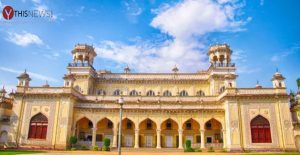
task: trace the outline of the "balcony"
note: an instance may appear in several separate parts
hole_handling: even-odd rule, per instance
[[[90,67],[94,69],[95,70],[93,66],[91,64],[84,62],[86,63],[70,63],[69,62],[68,67]]]
[[[235,64],[233,63],[211,63],[210,67],[216,68],[217,67],[235,67]]]

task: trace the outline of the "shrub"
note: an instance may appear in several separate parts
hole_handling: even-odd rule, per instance
[[[87,146],[85,145],[81,145],[80,149],[83,150],[88,150]]]
[[[103,145],[109,147],[110,145],[110,139],[106,138],[105,137]]]
[[[73,148],[73,147],[77,142],[77,137],[75,136],[71,136],[69,140],[70,144],[71,144],[71,148]]]
[[[185,147],[184,152],[194,152],[196,151],[192,148],[186,148]]]
[[[186,149],[190,149],[191,147],[191,140],[186,140],[185,144],[186,148]]]
[[[92,150],[94,151],[98,151],[99,149],[99,147],[97,146],[93,146]]]
[[[195,147],[194,152],[202,152],[202,149],[200,148],[196,148]]]
[[[110,150],[109,146],[103,146],[102,149],[102,151],[110,151]]]
[[[208,152],[214,152],[214,148],[213,147],[209,147]]]
[[[77,149],[73,147],[69,150],[74,151],[78,150]]]

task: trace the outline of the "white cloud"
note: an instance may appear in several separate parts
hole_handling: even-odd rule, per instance
[[[27,72],[31,78],[44,81],[54,82],[58,82],[59,81],[54,78],[39,74],[40,73],[28,72]],[[13,73],[17,75],[18,75],[24,72],[24,71],[17,70],[5,67],[0,67],[0,70],[6,72]]]
[[[7,36],[6,40],[16,44],[20,46],[26,46],[31,44],[42,45],[44,44],[42,40],[41,41],[40,37],[34,34],[24,31],[22,33],[8,32],[8,38]]]
[[[260,5],[263,6],[264,4],[264,0],[260,0]]]
[[[110,59],[122,64],[128,64],[137,71],[142,72],[170,72],[176,63],[181,72],[189,72],[207,68],[208,63],[206,61],[207,57],[206,52],[205,38],[204,36],[212,32],[239,31],[243,25],[248,21],[236,20],[236,16],[237,10],[241,9],[243,5],[235,0],[233,1],[226,1],[226,3],[219,3],[213,0],[203,0],[199,1],[191,0],[185,0],[171,6],[167,4],[161,6],[162,8],[152,10],[152,12],[157,13],[150,25],[160,30],[164,35],[167,34],[168,36],[160,42],[139,40],[131,44],[109,41],[104,41],[97,45],[96,46],[96,50],[99,56],[106,59]]]
[[[140,7],[139,7],[138,3],[134,0],[128,0],[130,1],[125,1],[124,4],[126,8],[126,10],[129,16],[139,16],[143,11],[144,10]]]
[[[275,54],[271,57],[271,61],[276,63],[277,62],[281,60],[283,60],[287,57],[298,52],[300,52],[300,45],[297,44],[288,49],[283,52],[280,52]]]
[[[94,37],[91,35],[86,35],[87,38],[91,40],[94,40]]]

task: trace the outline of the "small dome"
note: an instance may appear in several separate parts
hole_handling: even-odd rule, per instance
[[[4,87],[3,85],[3,87],[0,91],[1,94],[3,94],[7,93]]]
[[[259,83],[259,81],[257,81],[257,83],[255,87],[256,88],[262,88],[262,87]]]
[[[30,79],[29,74],[28,75],[26,69],[25,72],[19,75],[17,78],[22,79]]]
[[[284,76],[277,70],[273,76],[272,80],[284,80],[285,78],[286,77],[282,77]]]
[[[43,87],[47,88],[51,86],[47,83],[49,82],[47,80],[46,83],[41,87]]]

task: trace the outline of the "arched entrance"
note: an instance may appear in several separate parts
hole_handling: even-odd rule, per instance
[[[161,135],[162,135],[161,140],[162,144],[161,142],[162,147],[169,148],[175,148],[179,146],[178,128],[178,124],[172,119],[170,118],[161,123]]]
[[[192,144],[193,147],[200,147],[201,138],[200,135],[200,124],[196,121],[194,119],[190,118],[190,119],[184,122],[183,125],[182,130],[183,128],[183,143],[184,145],[186,140],[190,140]]]
[[[205,137],[204,141],[206,149],[207,148],[211,147],[218,148],[222,148],[223,146],[223,138],[222,131],[222,127],[221,123],[217,120],[213,118],[209,120],[205,123]]]
[[[135,125],[132,120],[131,120],[127,118],[126,118],[122,120],[122,146],[125,147],[133,147],[134,145],[134,144],[135,136],[134,138],[135,132]]]
[[[270,124],[268,120],[262,116],[260,115],[259,115],[252,119],[250,124],[251,126],[251,131],[252,143],[271,143],[272,141],[270,128]]]
[[[41,113],[39,113],[37,114],[31,118],[30,123],[29,130],[28,139],[46,139],[47,135],[48,119],[46,116]]]
[[[113,144],[113,123],[110,119],[106,118],[101,119],[97,124],[96,139],[96,145],[101,146],[103,145],[103,141],[105,137],[106,138],[110,139],[111,145]]]
[[[6,143],[8,139],[8,135],[7,131],[2,131],[0,134],[0,144],[5,144]]]
[[[157,127],[155,122],[148,118],[147,118],[139,124],[139,130],[140,128],[139,134],[140,132],[139,141],[140,142],[139,146],[144,147],[153,148],[151,147],[156,147],[156,131]]]
[[[299,152],[300,148],[300,135],[297,135],[295,138],[295,144]]]
[[[92,120],[91,122],[88,118],[84,117],[82,118],[81,119],[77,121],[76,126],[76,132],[75,132],[78,139],[78,143],[76,144],[80,145],[84,145],[87,146],[87,147],[92,145],[92,139],[93,125]]]

